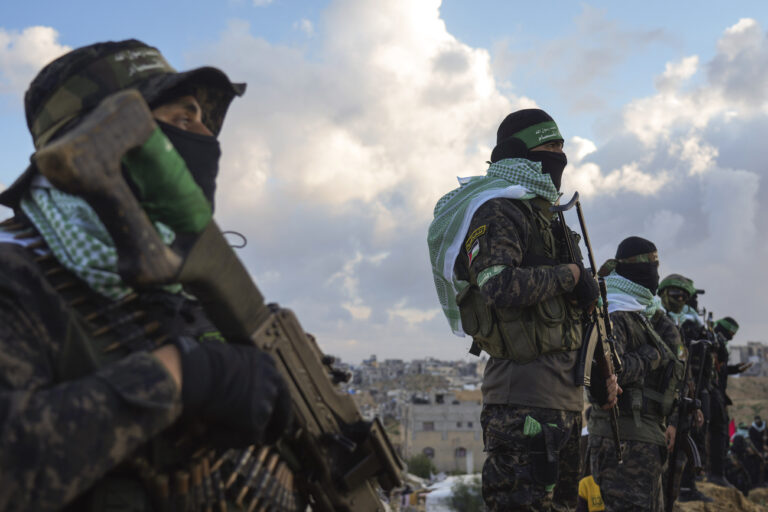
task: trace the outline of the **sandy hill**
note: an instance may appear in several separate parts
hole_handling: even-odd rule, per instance
[[[754,415],[759,414],[764,419],[768,420],[768,377],[744,377],[734,378],[731,376],[728,380],[728,394],[734,404],[729,409],[729,414],[737,423],[745,421],[748,425],[752,423]]]

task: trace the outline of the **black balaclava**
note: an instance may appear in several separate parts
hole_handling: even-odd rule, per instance
[[[529,151],[527,157],[528,160],[534,161],[542,163],[542,173],[549,174],[556,189],[559,191],[561,186],[562,175],[565,167],[567,164],[567,158],[565,154],[551,151]]]
[[[714,331],[719,333],[723,335],[727,339],[725,340],[731,341],[738,330],[739,326],[738,322],[731,317],[727,316],[715,322]]]
[[[209,201],[213,210],[219,159],[221,155],[220,145],[216,137],[190,132],[164,122],[156,121],[162,132],[166,135],[185,162],[195,181],[202,190],[205,196]]]
[[[552,117],[542,110],[538,109],[523,109],[510,114],[501,123],[497,132],[497,144],[492,152],[491,159],[492,163],[508,158],[522,158],[541,163],[543,173],[549,174],[558,192],[561,185],[562,174],[567,162],[566,154],[547,151],[529,151],[532,149],[553,140],[564,140],[561,135]]]
[[[618,274],[650,290],[655,295],[659,284],[658,261],[652,262],[634,262],[630,263],[621,261],[632,257],[658,252],[656,246],[651,242],[645,239],[634,236],[625,239],[619,244],[616,254],[616,260],[619,260],[615,269]]]

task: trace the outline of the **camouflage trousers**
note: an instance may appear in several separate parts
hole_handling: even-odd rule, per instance
[[[568,511],[576,509],[581,458],[579,451],[579,442],[581,430],[581,412],[498,404],[488,404],[483,407],[481,418],[485,448],[487,455],[482,474],[482,490],[484,502],[490,511]],[[540,432],[534,433],[531,424],[540,426]]]
[[[600,489],[606,512],[631,512],[636,511],[663,512],[662,477],[663,467],[667,448],[653,444],[631,440],[621,442],[623,464],[619,465],[616,456],[613,439],[600,436],[589,435],[589,452],[592,474]]]

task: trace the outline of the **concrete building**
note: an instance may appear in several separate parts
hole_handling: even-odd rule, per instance
[[[480,472],[485,459],[480,421],[482,405],[480,390],[467,391],[433,392],[428,403],[410,403],[405,408],[403,416],[403,427],[404,432],[403,455],[407,459],[419,453],[423,453],[430,457],[438,471],[469,473]]]
[[[729,348],[731,353],[729,359],[729,364],[734,364],[752,362],[754,366],[740,375],[745,376],[768,376],[768,345],[761,342],[750,341],[745,345],[735,345],[729,344]]]

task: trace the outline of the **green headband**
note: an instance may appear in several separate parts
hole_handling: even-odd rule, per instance
[[[738,326],[724,318],[723,318],[716,321],[714,325],[719,326],[728,331],[730,333],[735,335],[738,330]]]
[[[528,127],[512,135],[523,141],[528,149],[533,148],[552,140],[564,140],[555,122],[553,121],[546,121]]]
[[[695,287],[691,281],[676,278],[668,277],[661,281],[659,288],[659,292],[669,287],[676,287],[681,289],[688,293],[691,296],[695,295],[696,291]]]
[[[657,263],[659,262],[657,250],[649,253],[641,254],[625,258],[617,259],[609,259],[602,265],[598,271],[598,276],[605,277],[613,271],[619,263]]]

